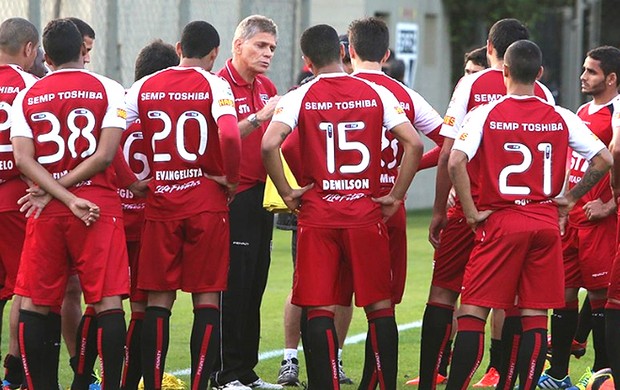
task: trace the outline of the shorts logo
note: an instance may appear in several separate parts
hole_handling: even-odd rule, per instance
[[[445,116],[444,119],[443,123],[449,126],[454,126],[455,122],[455,118],[450,116]]]
[[[234,101],[231,99],[219,99],[218,102],[219,106],[222,107],[227,106],[234,107],[235,105]]]
[[[127,114],[126,110],[121,108],[117,108],[117,117],[118,117],[122,119],[126,119],[127,118]]]
[[[459,139],[459,140],[464,141],[465,141],[468,135],[469,134],[464,132],[460,134]]]

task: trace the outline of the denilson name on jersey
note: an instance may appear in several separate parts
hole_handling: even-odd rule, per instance
[[[377,107],[378,105],[376,99],[365,99],[361,100],[344,101],[334,102],[325,101],[319,102],[305,102],[304,107],[307,110],[330,110],[334,108],[340,110],[346,110],[362,108]]]

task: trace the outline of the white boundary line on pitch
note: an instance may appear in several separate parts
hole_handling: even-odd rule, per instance
[[[275,350],[259,353],[259,361],[275,358],[283,355],[284,351],[283,349],[278,349],[280,350]],[[367,333],[361,333],[346,338],[344,345],[357,344],[363,342],[365,342]],[[409,329],[420,328],[422,324],[422,321],[417,321],[405,324],[398,325],[398,329],[399,333]],[[170,373],[175,376],[186,375],[190,375],[190,368],[174,371]],[[300,346],[297,350],[304,350]]]

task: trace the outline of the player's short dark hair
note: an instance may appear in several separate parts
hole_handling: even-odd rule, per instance
[[[347,63],[350,64],[351,60],[349,50],[349,40],[348,35],[344,34],[340,34],[342,35],[339,35],[339,42],[344,48],[344,56],[342,59],[343,63]]]
[[[74,23],[78,29],[83,38],[88,37],[92,39],[95,39],[95,32],[93,28],[87,23],[81,19],[80,19],[76,17],[70,17],[66,19],[68,19]]]
[[[300,40],[300,44],[303,55],[309,59],[316,67],[322,67],[334,62],[340,62],[340,44],[338,34],[334,28],[325,24],[319,24],[306,29],[302,34]]]
[[[471,50],[464,55],[464,67],[468,61],[472,61],[476,65],[481,66],[488,69],[488,62],[487,57],[486,46]]]
[[[616,86],[620,85],[620,51],[618,48],[611,46],[602,46],[591,50],[587,53],[587,57],[589,57],[597,61],[599,61],[599,65],[605,77],[612,73],[615,73],[617,78],[616,82]]]
[[[54,65],[59,66],[69,62],[80,60],[82,54],[83,38],[75,24],[68,19],[56,19],[49,22],[46,26],[43,32],[43,45],[45,53],[50,59]]]
[[[209,23],[205,21],[193,21],[188,23],[183,30],[180,43],[182,55],[186,58],[202,58],[209,54],[212,50],[220,45],[220,38],[216,29]]]
[[[166,43],[160,39],[157,39],[141,49],[136,59],[134,76],[136,81],[146,76],[169,67],[179,65],[179,58],[174,47],[170,44]]]
[[[510,77],[515,81],[522,84],[531,84],[535,82],[542,65],[542,53],[539,47],[534,42],[527,40],[520,40],[510,45],[506,51],[504,61],[505,66],[508,66],[510,73]]]
[[[386,63],[382,68],[385,74],[399,81],[404,82],[405,70],[405,62],[402,60],[396,58],[391,61]]]
[[[362,61],[380,62],[389,48],[389,30],[387,24],[379,18],[372,17],[354,20],[349,26],[349,38],[351,44]]]
[[[30,42],[36,45],[39,41],[39,35],[35,26],[26,19],[16,17],[7,19],[0,24],[0,50],[10,55],[16,55],[24,45]]]
[[[488,35],[488,40],[493,46],[497,52],[498,59],[503,59],[507,48],[514,42],[520,40],[525,40],[529,39],[529,32],[526,26],[522,24],[519,20],[511,18],[506,19],[502,19],[496,22],[491,28]]]

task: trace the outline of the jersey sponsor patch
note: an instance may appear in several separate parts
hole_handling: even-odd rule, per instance
[[[443,123],[450,126],[454,126],[455,122],[455,118],[451,116],[445,116],[444,119]]]
[[[121,108],[117,108],[117,117],[118,117],[122,119],[126,119],[127,118],[127,114],[126,110]]]
[[[283,107],[277,107],[275,110],[274,115],[281,114],[279,113],[283,112]]]
[[[460,134],[459,138],[461,141],[465,141],[468,136],[468,133],[464,132]]]
[[[403,108],[400,105],[395,107],[395,111],[399,114],[404,114],[405,112]]]
[[[222,107],[227,106],[234,107],[235,105],[234,101],[231,99],[219,99],[218,102],[219,106]]]

